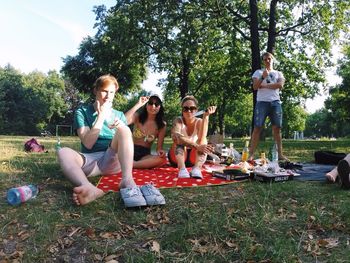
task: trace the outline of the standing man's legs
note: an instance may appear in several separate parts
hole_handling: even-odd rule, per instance
[[[255,106],[254,119],[254,128],[252,133],[251,138],[249,153],[249,158],[250,160],[254,159],[254,154],[257,147],[259,143],[261,130],[264,125],[267,116],[268,116],[270,104],[269,102],[258,101]]]
[[[279,101],[275,101],[271,102],[271,113],[270,118],[272,126],[272,130],[274,139],[277,145],[278,153],[279,160],[284,160],[288,161],[287,157],[283,155],[282,142],[281,130],[282,124],[282,109],[281,102]]]
[[[255,126],[253,130],[252,136],[251,139],[251,143],[249,153],[249,159],[254,159],[254,154],[257,147],[259,143],[262,127],[257,127]]]

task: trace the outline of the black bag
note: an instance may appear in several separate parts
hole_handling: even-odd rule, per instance
[[[333,165],[337,165],[339,161],[345,158],[346,154],[344,153],[338,153],[330,151],[316,151],[314,154],[315,159],[315,163],[320,164],[326,164]]]

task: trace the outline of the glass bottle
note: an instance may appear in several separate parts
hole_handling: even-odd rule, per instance
[[[248,161],[249,155],[249,150],[248,145],[249,147],[249,141],[247,141],[246,140],[245,145],[242,152],[242,158],[241,158],[243,162],[244,162]]]

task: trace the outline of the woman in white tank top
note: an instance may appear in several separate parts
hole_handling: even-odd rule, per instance
[[[175,119],[173,123],[172,134],[173,144],[168,155],[170,163],[179,168],[178,178],[190,178],[190,177],[202,179],[201,168],[206,159],[207,154],[213,151],[213,146],[207,144],[206,136],[208,131],[209,115],[213,114],[216,110],[216,106],[210,106],[203,114],[203,119],[195,117],[198,109],[198,101],[192,96],[186,96],[181,100],[182,112],[182,116]],[[193,167],[190,174],[185,167]]]

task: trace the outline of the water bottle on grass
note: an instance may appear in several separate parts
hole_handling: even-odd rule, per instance
[[[9,189],[7,193],[7,200],[9,204],[15,206],[25,202],[36,197],[39,191],[38,187],[34,185],[30,184],[31,185],[20,186],[22,187],[13,188]]]

